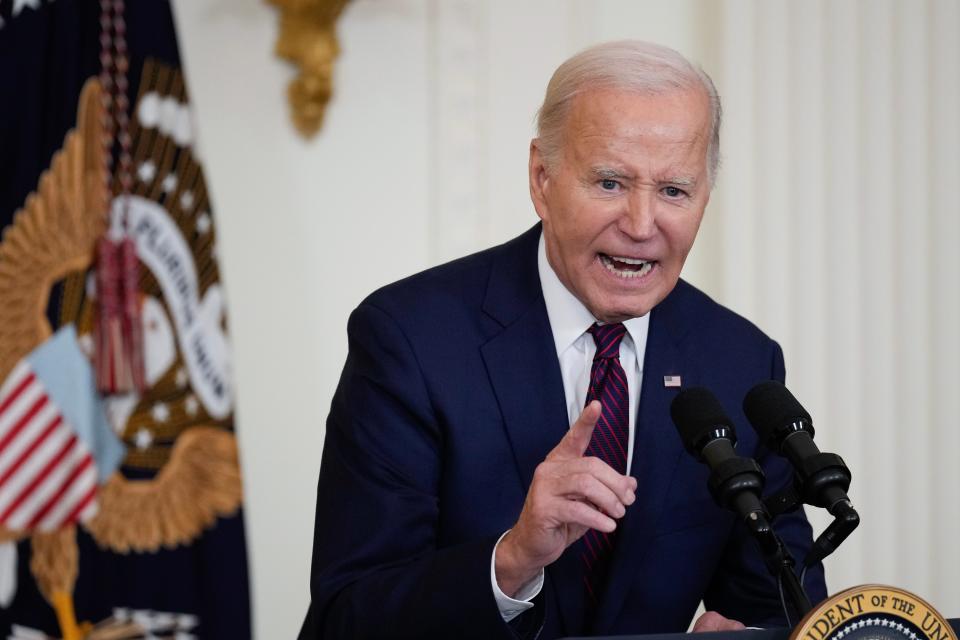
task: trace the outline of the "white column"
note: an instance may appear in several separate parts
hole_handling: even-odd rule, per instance
[[[432,262],[438,263],[474,252],[487,237],[487,194],[483,179],[487,165],[486,118],[487,95],[483,81],[487,70],[486,4],[462,0],[429,0],[429,7],[430,130],[430,169],[425,186],[431,198],[430,232]]]

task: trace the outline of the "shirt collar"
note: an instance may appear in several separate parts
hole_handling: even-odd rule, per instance
[[[569,291],[560,280],[549,263],[546,255],[545,241],[541,232],[538,248],[538,268],[541,286],[558,357],[575,343],[593,323],[598,322],[580,300]],[[643,316],[629,319],[623,323],[635,346],[638,356],[642,360],[642,351],[645,346],[650,316],[649,312]]]

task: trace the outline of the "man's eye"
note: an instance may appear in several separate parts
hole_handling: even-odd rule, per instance
[[[602,189],[609,191],[615,190],[619,187],[619,183],[615,180],[611,179],[603,179],[600,183]]]
[[[679,188],[674,186],[668,186],[663,189],[663,193],[669,198],[679,198],[687,195],[686,192]]]

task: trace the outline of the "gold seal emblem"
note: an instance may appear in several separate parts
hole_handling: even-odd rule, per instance
[[[202,166],[192,150],[193,132],[185,86],[179,70],[148,59],[141,74],[140,94],[130,128],[137,176],[130,195],[114,197],[110,220],[102,211],[107,167],[102,154],[101,88],[97,79],[87,80],[81,93],[77,121],[31,195],[0,238],[0,384],[21,359],[47,340],[58,326],[73,324],[81,346],[92,343],[94,289],[90,285],[94,246],[127,201],[140,256],[147,268],[140,273],[140,290],[144,299],[144,330],[150,337],[148,389],[110,399],[107,413],[118,436],[128,445],[123,464],[98,490],[99,512],[81,525],[101,548],[118,554],[149,553],[190,545],[221,518],[234,516],[243,502],[239,457],[233,427],[226,320],[215,249],[215,236]],[[127,637],[116,631],[137,621],[111,619],[94,626],[76,622],[73,594],[80,568],[76,523],[53,531],[13,530],[0,526],[0,544],[31,538],[30,570],[43,597],[54,607],[64,639]],[[48,307],[51,297],[59,298],[59,311],[52,325]]]
[[[843,591],[826,600],[809,613],[791,634],[790,640],[957,640],[957,636],[947,621],[926,601],[913,594],[898,588],[880,585],[863,585]]]

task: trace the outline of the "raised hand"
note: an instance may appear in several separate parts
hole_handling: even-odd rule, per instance
[[[556,560],[568,546],[577,540],[590,528],[611,533],[634,500],[637,486],[635,478],[620,474],[600,459],[584,455],[601,412],[601,402],[593,401],[584,410],[580,417],[536,470],[521,513],[515,525],[501,541],[496,550],[495,567],[497,583],[505,595],[512,596],[544,568]]]

